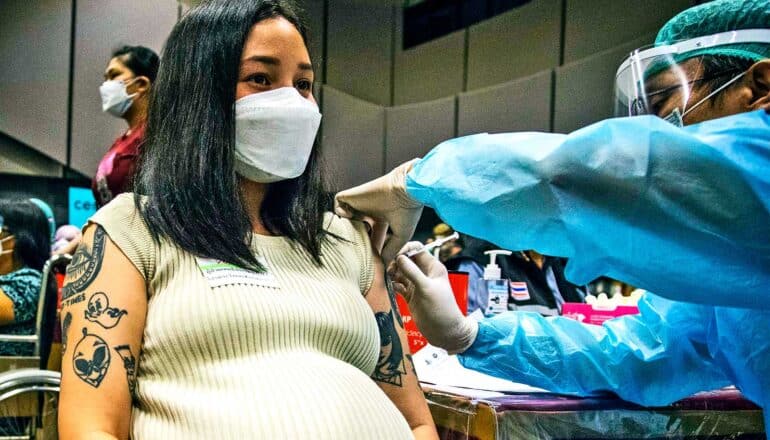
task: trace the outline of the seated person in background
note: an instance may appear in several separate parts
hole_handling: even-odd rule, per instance
[[[615,297],[617,295],[625,297],[630,296],[635,289],[635,287],[629,284],[607,277],[602,276],[588,284],[587,293],[590,295],[597,296],[603,293],[609,298]]]
[[[41,271],[50,254],[50,239],[49,224],[43,211],[35,204],[28,200],[11,201],[1,200],[0,205],[0,215],[2,252],[0,254],[0,334],[30,335],[34,333],[37,308],[42,276]],[[0,347],[0,355],[30,355],[34,352],[32,344],[25,343],[1,342]]]
[[[434,254],[441,262],[445,262],[460,252],[462,248],[458,243],[458,239],[446,241],[439,247],[434,250]],[[440,223],[433,227],[433,237],[432,237],[424,243],[427,244],[435,240],[439,240],[449,236],[455,232],[451,227],[444,223]]]
[[[306,30],[290,3],[280,0],[209,0],[190,10],[176,25],[167,41],[150,105],[146,142],[135,186],[138,195],[121,194],[92,217],[69,267],[63,293],[64,350],[58,427],[61,439],[101,438],[164,439],[438,439],[436,429],[412,366],[402,322],[380,257],[373,251],[365,224],[342,219],[324,211],[323,183],[316,138],[321,116],[312,94],[314,76],[306,44]]]
[[[509,310],[533,311],[546,316],[559,315],[563,302],[584,302],[586,293],[585,287],[575,285],[566,280],[564,275],[565,259],[545,256],[533,251],[515,252],[510,256],[498,255],[495,262],[501,267],[502,277],[511,280],[509,303]],[[489,263],[489,257],[483,252],[500,248],[489,242],[463,234],[453,245],[463,249],[445,262],[447,270],[469,272],[468,305],[468,315],[477,309],[485,310],[486,306],[485,301],[486,295],[480,291],[478,280],[483,279],[484,267]]]

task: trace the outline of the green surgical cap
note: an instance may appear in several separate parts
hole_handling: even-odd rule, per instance
[[[715,0],[704,4],[687,9],[670,20],[660,29],[655,42],[656,46],[666,45],[679,41],[725,32],[748,29],[770,29],[770,0]],[[748,59],[752,61],[758,61],[770,57],[770,45],[758,43],[742,43],[744,44],[725,45],[697,50],[687,53],[686,58],[702,55],[723,55]]]

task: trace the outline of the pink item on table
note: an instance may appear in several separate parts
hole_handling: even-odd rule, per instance
[[[619,306],[605,306],[580,303],[563,303],[561,314],[566,317],[589,324],[599,325],[608,320],[621,316],[638,314],[639,310],[637,306],[618,305]]]

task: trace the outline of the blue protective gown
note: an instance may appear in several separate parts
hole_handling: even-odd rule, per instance
[[[770,409],[770,115],[761,110],[679,128],[653,116],[608,119],[567,135],[542,133],[481,134],[450,140],[433,149],[407,176],[407,191],[411,196],[436,210],[441,218],[458,230],[512,250],[535,249],[544,254],[570,258],[565,274],[574,284],[584,284],[604,274],[656,293],[645,295],[639,303],[640,314],[613,319],[600,326],[585,325],[563,317],[544,318],[532,313],[510,312],[480,322],[477,340],[459,359],[468,368],[561,393],[583,395],[610,390],[626,400],[645,405],[664,405],[697,392],[735,384],[750,400]]]

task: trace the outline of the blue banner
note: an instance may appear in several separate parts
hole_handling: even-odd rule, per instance
[[[80,228],[84,226],[86,222],[96,211],[96,203],[91,188],[70,187],[68,197],[69,216],[68,223]]]

